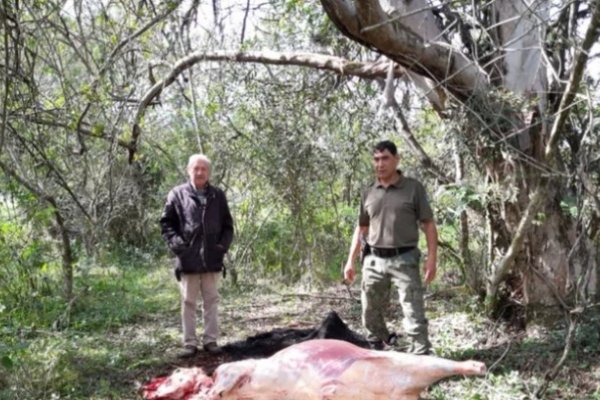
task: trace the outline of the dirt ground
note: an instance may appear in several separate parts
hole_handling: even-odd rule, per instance
[[[544,377],[558,361],[563,352],[566,333],[566,323],[560,318],[537,324],[530,323],[526,330],[518,330],[503,321],[492,321],[482,316],[478,302],[459,290],[448,289],[426,294],[427,313],[430,323],[430,336],[436,356],[458,360],[473,359],[485,362],[489,371],[485,377],[451,378],[434,385],[423,395],[423,399],[531,399],[544,381]],[[348,287],[340,284],[318,290],[310,290],[282,288],[278,289],[266,285],[223,292],[221,308],[222,345],[243,340],[251,336],[280,328],[311,328],[317,326],[330,311],[335,310],[353,332],[364,334],[360,320],[360,294],[358,286]],[[600,399],[600,316],[597,308],[588,312],[578,327],[572,347],[560,372],[549,384],[545,399]],[[192,359],[181,362],[170,354],[168,363],[152,371],[156,374],[167,373],[179,366],[201,366],[209,373],[221,363],[229,361],[227,355],[213,356],[202,352]],[[387,311],[389,329],[402,335],[401,310],[393,299]],[[179,324],[175,314],[170,324]]]

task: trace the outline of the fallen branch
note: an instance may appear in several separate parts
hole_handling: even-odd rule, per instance
[[[300,293],[296,294],[291,293],[289,294],[282,294],[283,297],[295,297],[314,298],[318,299],[335,300],[343,300],[345,301],[350,300],[359,301],[355,299],[356,298],[341,296],[342,297],[334,296],[325,296],[321,295],[305,294]]]

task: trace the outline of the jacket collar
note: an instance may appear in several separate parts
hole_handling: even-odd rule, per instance
[[[209,183],[205,186],[206,194],[207,198],[211,198],[215,196],[215,190],[213,186]],[[197,192],[196,189],[192,183],[188,181],[188,183],[186,186],[187,191],[192,195],[196,195]]]

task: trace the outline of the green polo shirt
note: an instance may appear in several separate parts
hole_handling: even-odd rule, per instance
[[[368,227],[367,243],[372,247],[385,248],[392,248],[417,246],[419,237],[419,221],[433,220],[433,213],[424,188],[420,182],[412,178],[401,176],[398,182],[385,189],[378,181],[363,191],[361,198],[359,225]]]

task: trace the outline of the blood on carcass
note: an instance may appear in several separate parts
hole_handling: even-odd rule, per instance
[[[201,382],[186,387],[195,387],[196,393],[186,398],[190,400],[283,400],[417,400],[420,394],[426,387],[439,380],[454,375],[484,375],[487,369],[483,363],[471,360],[465,361],[455,361],[432,356],[422,356],[392,351],[379,351],[364,349],[344,341],[329,339],[317,339],[303,342],[289,347],[266,359],[250,359],[222,364],[215,370],[211,380],[200,374],[196,375]],[[149,399],[179,400],[183,397],[145,397]]]
[[[142,387],[142,394],[144,399],[149,400],[188,400],[192,395],[196,395],[204,393],[212,386],[213,380],[205,374],[202,368],[194,367],[190,368],[179,368],[170,375],[166,377],[159,377],[153,379]]]

